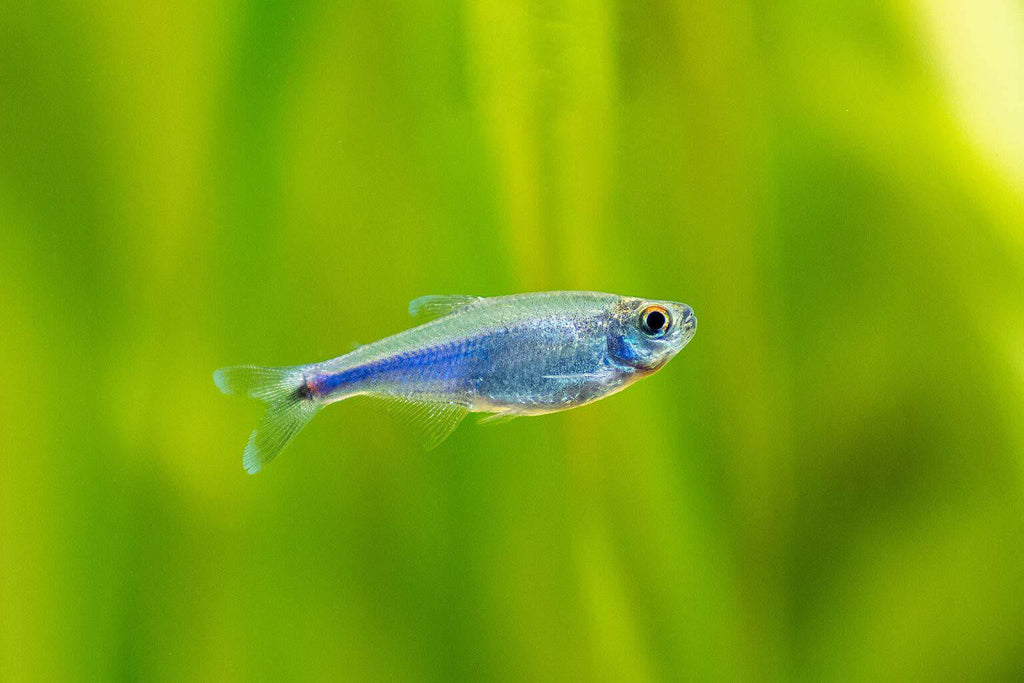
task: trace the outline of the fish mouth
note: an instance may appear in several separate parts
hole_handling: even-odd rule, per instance
[[[682,335],[688,340],[694,335],[697,327],[697,319],[691,307],[683,305],[681,314],[680,323],[682,326]]]

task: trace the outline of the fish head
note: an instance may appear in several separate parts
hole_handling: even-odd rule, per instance
[[[679,352],[694,336],[698,324],[691,306],[679,302],[626,298],[617,303],[612,313],[608,331],[608,351],[613,362],[644,372],[651,372],[660,368]]]

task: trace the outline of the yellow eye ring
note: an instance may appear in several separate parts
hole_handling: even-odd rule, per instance
[[[661,305],[653,304],[646,307],[642,312],[640,318],[640,327],[643,332],[650,336],[661,336],[668,330],[671,324],[671,318],[667,309]]]

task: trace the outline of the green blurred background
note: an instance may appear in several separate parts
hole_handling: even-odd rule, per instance
[[[9,680],[493,679],[723,680],[1018,679],[1024,675],[1024,6],[1017,0],[802,3],[541,1],[213,3],[7,3],[0,10],[0,492],[0,679]],[[210,372],[231,363],[291,364],[328,358],[408,326],[406,302],[426,293],[501,294],[550,289],[590,289],[688,301],[702,321],[694,342],[659,375],[592,407],[488,429],[468,421],[438,450],[422,452],[415,436],[359,400],[324,411],[263,474],[246,476],[240,454],[261,408],[217,393]]]

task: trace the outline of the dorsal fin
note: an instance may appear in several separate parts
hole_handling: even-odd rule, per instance
[[[481,300],[481,297],[462,295],[426,295],[413,300],[409,305],[409,313],[420,322],[425,322],[442,317]]]

